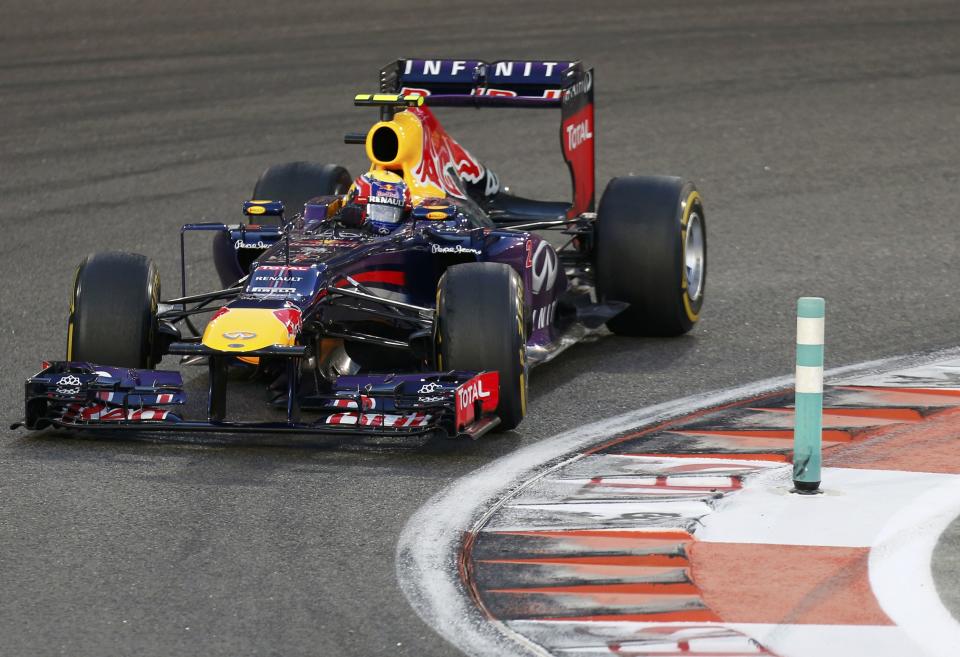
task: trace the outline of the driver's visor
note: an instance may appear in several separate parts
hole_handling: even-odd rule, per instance
[[[367,215],[369,220],[373,222],[396,224],[401,221],[404,208],[399,206],[386,205],[382,204],[369,203],[367,206]]]

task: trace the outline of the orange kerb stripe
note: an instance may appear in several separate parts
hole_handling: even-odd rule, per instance
[[[936,473],[960,474],[960,408],[947,408],[930,415],[921,423],[895,424],[872,431],[866,441],[859,443],[859,449],[846,449],[842,446],[824,453],[824,465],[834,467],[893,470]]]
[[[607,584],[590,584],[547,587],[523,588],[489,589],[485,591],[489,593],[520,594],[564,595],[591,594],[617,595],[624,594],[648,594],[658,596],[698,596],[700,591],[691,583],[664,583],[660,584],[642,583],[633,583]]]
[[[686,415],[663,422],[636,432],[630,433],[592,447],[584,451],[584,456],[603,452],[616,445],[647,435],[661,431],[665,431],[682,422],[688,422],[695,418],[733,408],[741,407],[746,404],[758,402],[779,395],[781,391],[772,391],[760,394],[745,400],[738,400],[712,407],[705,408]]]
[[[688,436],[696,436],[700,435],[741,438],[766,438],[791,440],[793,436],[793,430],[704,430],[697,429],[688,431],[672,431],[671,433]],[[833,430],[827,429],[822,432],[823,441],[846,442],[851,440],[852,436],[850,432],[839,430]]]
[[[730,460],[746,460],[791,462],[791,453],[749,453],[737,452],[715,453],[699,453],[691,452],[689,453],[641,453],[619,454],[619,456],[653,457],[672,458],[683,458],[687,459],[700,458]]]
[[[865,386],[841,386],[836,389],[845,390],[871,392],[876,392],[893,393],[911,395],[935,395],[953,397],[960,397],[960,389],[920,388],[881,387]]]
[[[826,416],[832,416],[866,418],[903,421],[901,422],[915,422],[923,419],[922,413],[910,408],[831,408],[825,407],[822,412]],[[795,408],[751,408],[750,411],[761,412],[794,414]]]
[[[683,568],[687,566],[687,558],[683,556],[674,556],[658,554],[651,555],[617,555],[575,556],[563,557],[559,556],[504,559],[477,560],[481,563],[502,563],[525,564],[586,565],[637,566]]]
[[[720,621],[719,617],[707,608],[699,610],[688,610],[677,612],[665,612],[645,614],[623,614],[591,615],[571,617],[545,617],[535,619],[545,621],[596,622],[613,622],[617,621],[632,622],[713,622]]]
[[[686,531],[678,530],[663,531],[659,530],[601,530],[580,529],[576,530],[542,530],[520,531],[492,531],[491,534],[516,536],[553,537],[561,538],[568,537],[589,537],[622,538],[633,541],[648,540],[668,540],[687,541],[692,540],[692,535]]]

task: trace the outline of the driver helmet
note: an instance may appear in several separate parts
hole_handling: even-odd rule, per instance
[[[364,219],[374,233],[389,234],[401,225],[411,206],[409,189],[400,176],[393,172],[382,170],[371,170],[357,178],[354,185],[353,202],[363,208]]]

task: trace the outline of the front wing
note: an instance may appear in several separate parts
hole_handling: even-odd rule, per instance
[[[300,407],[310,415],[309,422],[302,419],[267,422],[247,422],[207,419],[202,421],[185,419],[180,409],[186,401],[181,374],[175,371],[128,369],[81,362],[62,361],[43,364],[44,368],[25,382],[25,420],[14,425],[34,429],[57,427],[90,430],[99,429],[184,432],[193,431],[337,434],[372,436],[412,436],[441,431],[450,436],[479,437],[498,424],[499,377],[497,372],[448,372],[354,376],[339,377],[329,391],[298,400]]]

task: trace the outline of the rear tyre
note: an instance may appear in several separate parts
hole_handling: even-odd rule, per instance
[[[527,378],[525,354],[526,338],[524,319],[523,284],[518,274],[508,265],[496,263],[465,263],[449,267],[438,284],[435,333],[437,363],[439,370],[495,371],[499,373],[500,388],[497,415],[501,419],[496,431],[512,430],[521,422],[526,412]]]
[[[310,162],[291,162],[271,166],[263,172],[254,187],[253,199],[283,201],[285,218],[289,219],[304,212],[304,206],[309,199],[319,196],[344,194],[352,183],[352,178],[347,170],[341,166],[330,164],[323,165]],[[256,223],[276,222],[274,217],[264,217],[264,220],[256,219]]]
[[[106,252],[88,255],[77,269],[68,328],[67,360],[92,362],[97,364],[133,368],[152,368],[156,363],[153,348],[157,331],[157,311],[160,294],[160,278],[155,265],[143,255],[117,252]]]
[[[706,280],[706,224],[701,198],[693,184],[674,177],[622,177],[611,180],[601,198],[596,225],[596,265],[598,294],[601,299],[630,303],[627,309],[607,322],[608,328],[616,334],[634,336],[674,336],[688,332],[699,319]]]

